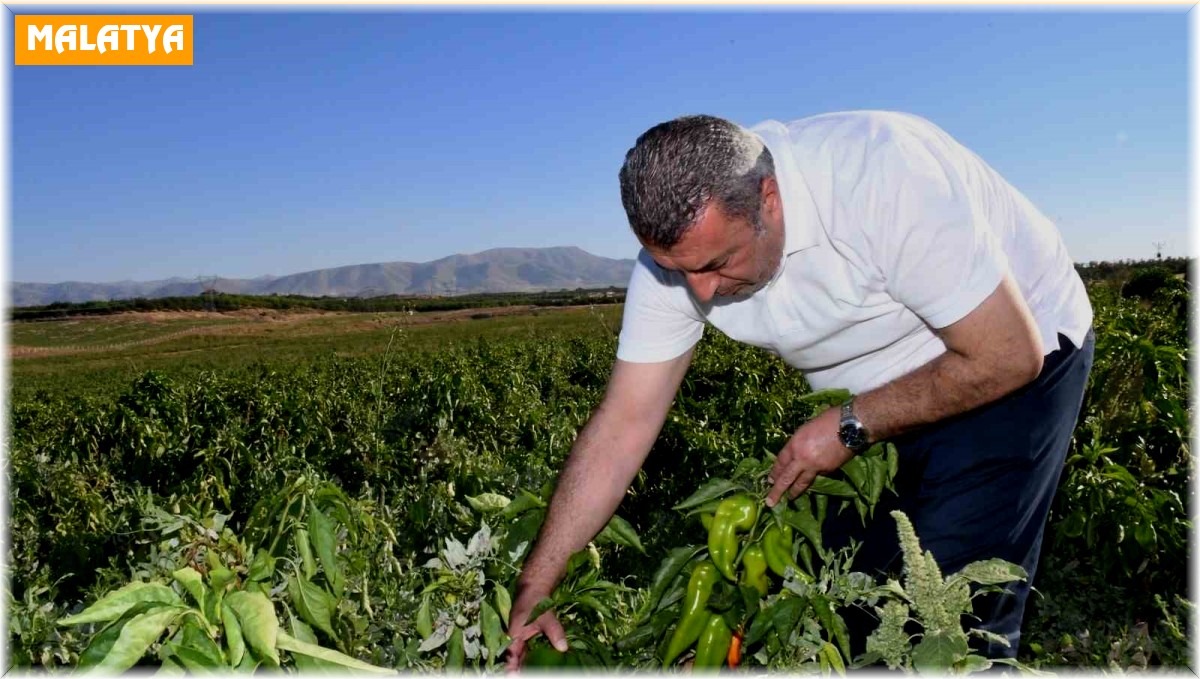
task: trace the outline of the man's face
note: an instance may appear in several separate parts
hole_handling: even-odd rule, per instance
[[[661,267],[683,273],[697,300],[706,303],[717,297],[747,298],[767,284],[782,261],[784,234],[781,204],[776,180],[769,178],[764,180],[761,218],[763,229],[757,231],[748,219],[729,217],[714,200],[706,205],[697,221],[674,246],[666,249],[646,246],[648,252]]]

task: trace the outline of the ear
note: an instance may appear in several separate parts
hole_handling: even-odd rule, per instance
[[[775,177],[769,176],[762,179],[761,187],[762,207],[766,216],[772,220],[776,220],[782,216],[782,201],[780,196],[778,183]]]

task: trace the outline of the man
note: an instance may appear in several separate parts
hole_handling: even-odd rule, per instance
[[[820,115],[784,124],[771,120],[748,130],[713,116],[688,116],[655,126],[636,140],[620,173],[621,196],[632,228],[643,246],[629,285],[617,358],[605,396],[580,434],[562,472],[545,524],[521,576],[513,611],[509,668],[520,667],[526,639],[541,632],[563,649],[563,630],[551,611],[522,626],[537,601],[553,592],[570,554],[584,547],[611,517],[655,440],[707,322],[738,341],[765,348],[803,372],[812,389],[844,388],[857,395],[840,408],[830,408],[798,429],[777,458],[767,503],[801,494],[818,474],[830,473],[875,441],[890,440],[900,449],[899,497],[892,504],[909,514],[922,541],[948,573],[979,559],[1000,557],[1035,572],[1043,529],[1082,400],[1094,343],[1091,304],[1054,225],[981,159],[929,122],[908,114],[871,111]],[[976,601],[979,625],[1009,640],[980,649],[992,657],[1016,655],[1028,581],[1009,595]],[[866,542],[855,567],[871,573],[897,567],[899,551],[892,520],[879,511],[869,529],[854,536]],[[850,536],[849,524],[825,529],[833,541]]]

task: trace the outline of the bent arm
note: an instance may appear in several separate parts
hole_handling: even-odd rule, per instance
[[[1041,371],[1044,351],[1038,329],[1018,287],[1010,275],[1005,275],[997,289],[964,318],[936,332],[946,346],[947,352],[925,365],[887,384],[857,396],[854,412],[869,430],[873,441],[886,439],[959,414],[997,400],[1036,379]]]
[[[604,397],[577,438],[563,468],[543,526],[517,583],[521,591],[548,596],[561,578],[570,555],[583,548],[608,523],[656,439],[693,355],[691,349],[677,358],[662,363],[633,363],[617,360]]]

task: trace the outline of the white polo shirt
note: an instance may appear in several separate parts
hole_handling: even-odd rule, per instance
[[[696,300],[681,273],[664,270],[642,249],[629,282],[617,357],[628,362],[660,362],[677,357],[696,344],[708,322],[733,339],[767,349],[803,372],[812,389],[843,388],[861,394],[922,366],[946,350],[931,328],[945,328],[967,315],[996,289],[1006,271],[1012,274],[1031,309],[1047,354],[1058,348],[1058,332],[1080,347],[1093,319],[1088,296],[1054,224],[982,160],[931,123],[916,116],[894,112],[862,111],[818,115],[785,124],[770,120],[751,128],[772,152],[782,199],[785,224],[784,261],[770,283],[746,299],[717,298],[705,305]]]

